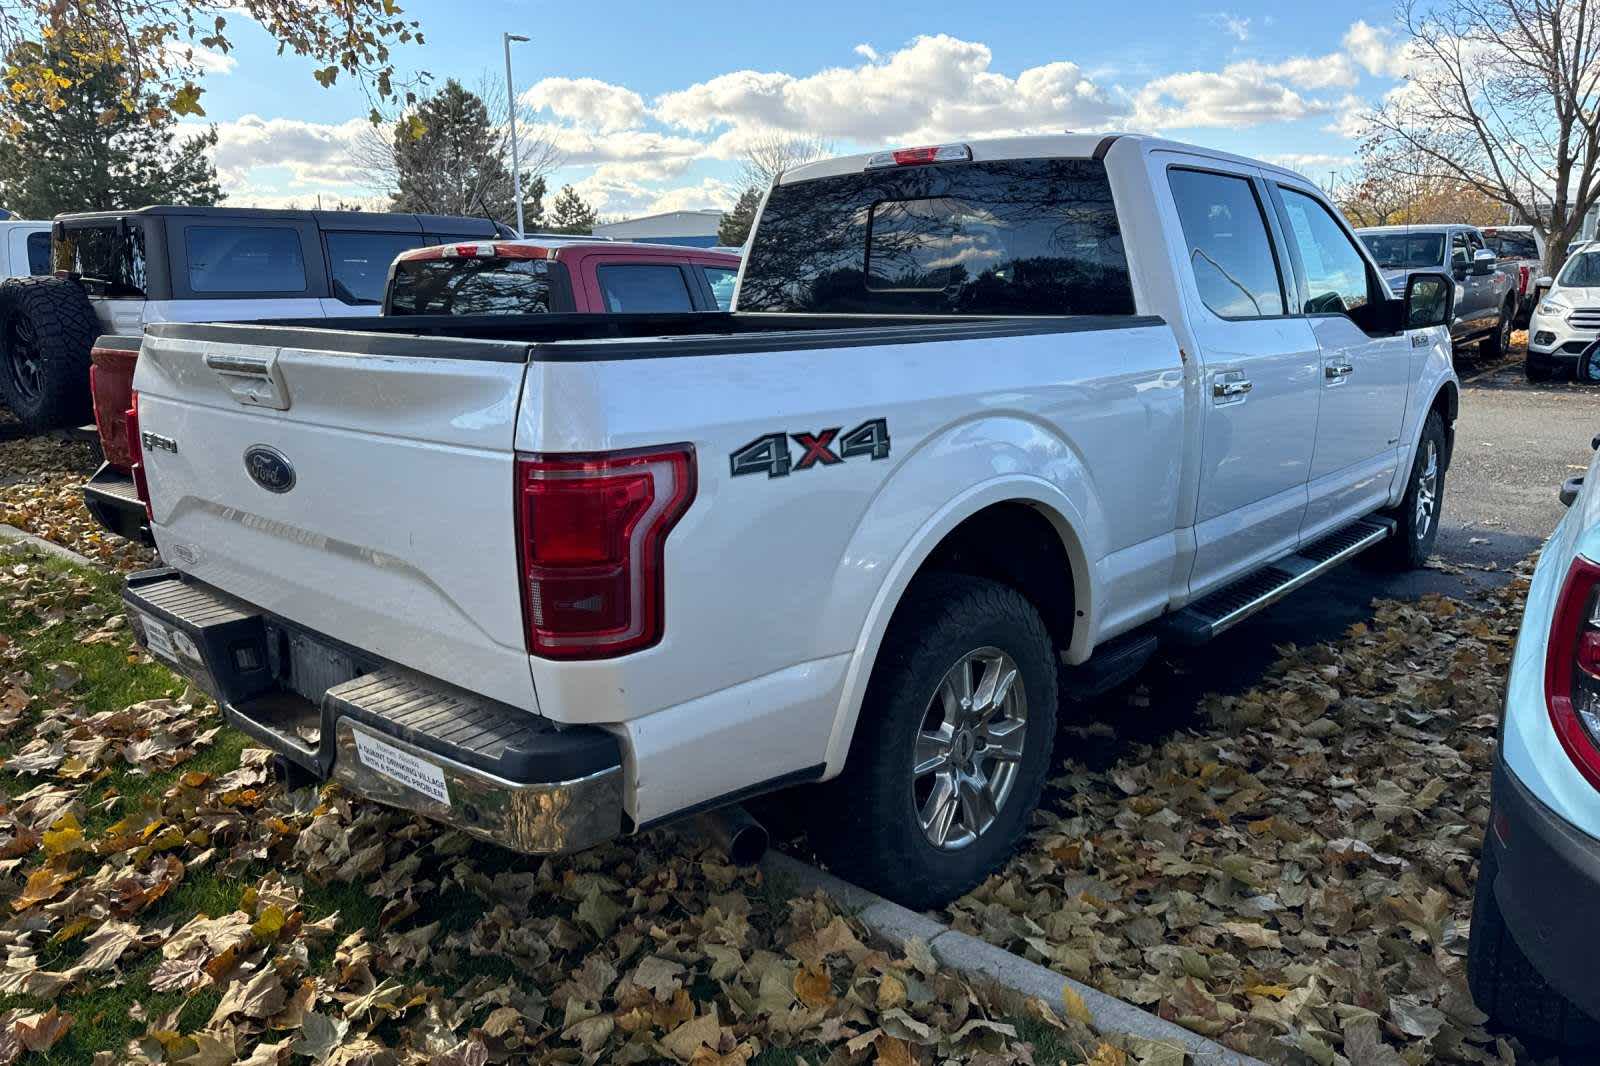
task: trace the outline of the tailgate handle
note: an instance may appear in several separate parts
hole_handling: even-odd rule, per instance
[[[277,363],[279,352],[275,350],[269,355],[251,355],[231,353],[209,353],[205,355],[205,364],[217,373],[235,401],[243,405],[283,411],[290,409],[290,399],[286,384]]]

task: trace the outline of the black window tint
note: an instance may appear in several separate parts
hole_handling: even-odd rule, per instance
[[[1361,239],[1381,267],[1414,269],[1439,266],[1444,260],[1444,235],[1436,233],[1409,234],[1403,233],[1388,234],[1364,234]]]
[[[1458,231],[1452,235],[1452,263],[1459,265],[1468,265],[1471,260],[1466,235]]]
[[[1540,259],[1536,241],[1532,234],[1516,232],[1510,233],[1501,232],[1493,235],[1485,235],[1486,244],[1500,258]]]
[[[737,277],[737,270],[728,268],[703,267],[704,274],[711,289],[718,308],[725,311],[730,309]]]
[[[278,226],[254,226],[190,225],[185,232],[190,288],[199,293],[302,293],[308,288],[300,234],[294,228]]]
[[[1303,265],[1309,294],[1303,308],[1306,313],[1348,312],[1366,305],[1372,299],[1365,259],[1325,206],[1315,199],[1292,189],[1280,187],[1289,224],[1290,238],[1297,250]]]
[[[52,268],[67,270],[79,275],[84,285],[92,294],[109,297],[140,298],[145,295],[146,275],[146,242],[143,226],[136,222],[121,224],[113,222],[100,225],[67,228],[61,240],[52,244]]]
[[[535,314],[551,312],[551,271],[558,268],[543,260],[492,258],[412,259],[396,264],[388,315],[432,314],[451,315],[484,314]]]
[[[325,234],[333,296],[345,303],[357,305],[376,305],[382,302],[389,266],[400,253],[422,246],[421,235],[339,232]]]
[[[776,186],[770,193],[747,258],[740,290],[740,308],[752,311],[833,313],[1066,314],[1131,314],[1135,306],[1116,212],[1102,163],[1084,159],[1029,159],[892,168]]]
[[[26,241],[26,246],[30,275],[42,275],[51,273],[51,238],[48,230],[28,234]]]
[[[1221,317],[1235,318],[1284,314],[1284,303],[1274,255],[1262,211],[1251,182],[1247,178],[1177,169],[1169,171],[1169,181],[1174,195],[1197,288],[1204,304]]]
[[[682,271],[676,265],[616,264],[597,268],[597,276],[607,311],[624,313],[653,312],[677,312],[694,310],[688,287]]]

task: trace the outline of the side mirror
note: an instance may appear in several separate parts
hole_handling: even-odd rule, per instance
[[[1408,330],[1447,325],[1450,320],[1455,286],[1450,278],[1440,273],[1414,273],[1407,280],[1404,297],[1404,328]]]
[[[1496,258],[1493,252],[1487,249],[1480,249],[1473,255],[1471,275],[1479,277],[1489,275],[1494,272],[1496,264]]]
[[[1534,280],[1534,290],[1536,298],[1540,298],[1553,287],[1554,283],[1553,277],[1549,275],[1543,275]]]

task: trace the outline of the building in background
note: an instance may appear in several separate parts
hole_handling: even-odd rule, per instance
[[[697,247],[712,247],[717,245],[717,235],[723,212],[718,209],[665,212],[616,222],[599,224],[593,227],[593,235],[619,240],[652,242]]]

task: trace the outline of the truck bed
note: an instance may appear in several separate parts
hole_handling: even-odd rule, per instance
[[[335,319],[297,319],[215,324],[165,323],[148,327],[147,334],[164,339],[253,344],[355,354],[475,359],[503,362],[567,362],[743,354],[799,348],[846,347],[1117,330],[1162,325],[1160,317],[1131,315],[1025,316],[953,318],[949,316],[824,315],[723,312],[686,313],[364,317]]]

